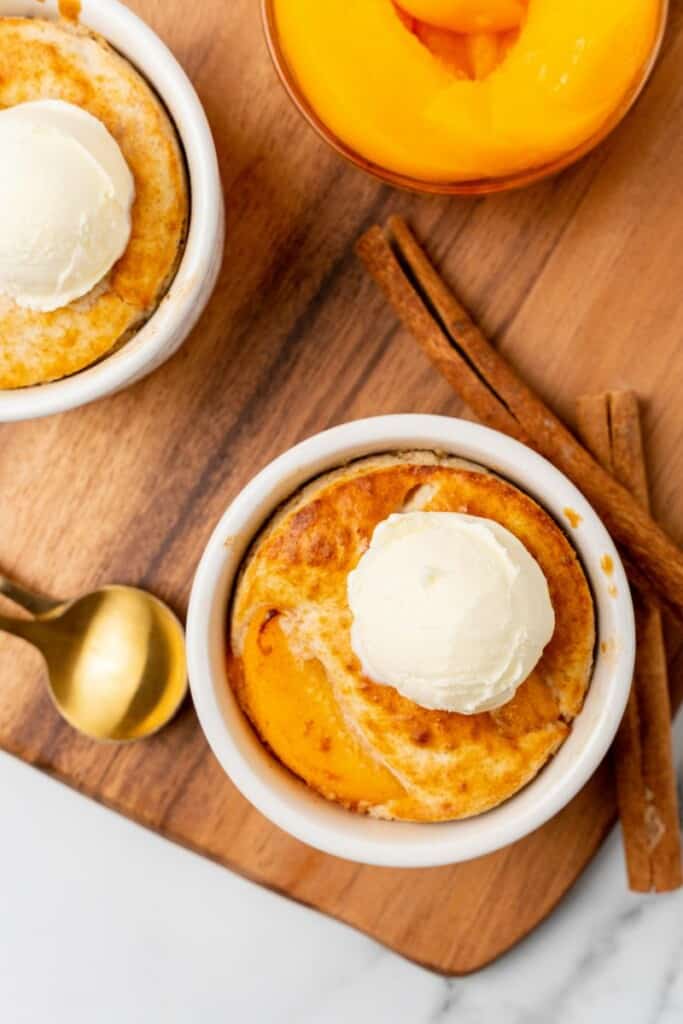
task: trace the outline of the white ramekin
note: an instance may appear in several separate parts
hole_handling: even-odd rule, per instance
[[[222,262],[224,231],[224,208],[216,151],[204,110],[188,77],[161,39],[139,18],[117,0],[82,0],[81,22],[101,34],[145,76],[166,104],[179,134],[188,167],[191,196],[189,231],[182,260],[169,290],[156,311],[127,344],[97,364],[63,380],[21,389],[0,391],[0,422],[30,419],[66,411],[123,389],[160,366],[178,349],[198,319],[212,293]],[[30,16],[56,18],[58,0],[0,0],[0,16]]]
[[[396,867],[424,867],[464,861],[494,851],[532,832],[561,810],[589,780],[610,747],[623,714],[630,690],[635,654],[635,632],[630,590],[616,548],[596,513],[572,483],[542,457],[508,437],[470,422],[436,416],[396,415],[353,422],[316,435],[283,454],[258,474],[232,502],[211,538],[198,568],[191,597],[187,635],[191,690],[201,725],[220,764],[245,797],[271,821],[303,842],[328,853],[359,862]],[[320,798],[286,770],[260,744],[232,694],[226,674],[226,643],[228,608],[235,577],[250,542],[278,505],[308,480],[351,459],[375,453],[423,448],[440,450],[477,462],[505,477],[535,498],[566,530],[581,559],[593,591],[598,617],[596,664],[585,705],[560,752],[526,788],[494,810],[471,819],[446,824],[416,824],[380,821],[356,815]],[[612,560],[613,572],[605,574],[605,556]],[[566,512],[578,525],[572,529]]]

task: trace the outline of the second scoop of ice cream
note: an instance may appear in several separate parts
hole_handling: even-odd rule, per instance
[[[423,707],[467,714],[486,712],[507,703],[533,670],[554,633],[555,618],[547,581],[537,562],[514,535],[494,521],[457,513],[414,512],[393,515],[376,527],[370,546],[348,579],[348,599],[353,616],[352,645],[368,678],[390,686]]]

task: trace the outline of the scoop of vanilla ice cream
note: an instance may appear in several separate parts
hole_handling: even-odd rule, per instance
[[[413,512],[393,515],[376,527],[371,544],[348,579],[348,598],[353,617],[351,644],[368,678],[393,687],[406,697],[425,708],[472,714],[491,710],[508,702],[533,670],[554,633],[555,617],[546,578],[534,558],[514,535],[495,521],[457,513]]]
[[[0,111],[0,291],[22,307],[47,312],[57,309],[88,293],[108,272],[125,250],[131,234],[131,210],[135,194],[134,179],[117,142],[99,120],[76,105],[56,100],[43,100],[21,104]]]

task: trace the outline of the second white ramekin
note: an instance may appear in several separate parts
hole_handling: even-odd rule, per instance
[[[559,812],[583,787],[607,753],[621,720],[630,691],[635,653],[635,628],[629,587],[616,548],[598,516],[573,484],[542,457],[506,436],[469,422],[435,416],[397,415],[349,423],[313,437],[284,453],[255,477],[233,501],[214,532],[197,571],[190,603],[187,637],[191,689],[201,725],[219,762],[243,795],[271,821],[305,843],[336,856],[360,862],[393,867],[424,867],[459,862],[488,853],[526,836]],[[237,573],[251,541],[277,507],[307,481],[350,460],[373,453],[431,448],[472,460],[498,473],[534,497],[566,530],[583,563],[594,596],[598,620],[596,663],[585,705],[561,750],[528,786],[497,808],[475,818],[443,824],[416,824],[380,821],[354,814],[319,797],[284,768],[259,742],[231,691],[226,672],[226,639],[230,598]],[[606,555],[614,568],[608,576],[603,569]]]

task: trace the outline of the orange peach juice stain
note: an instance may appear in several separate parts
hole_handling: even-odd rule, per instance
[[[572,528],[577,530],[583,520],[581,515],[571,508],[564,508],[564,515]]]
[[[611,576],[614,571],[614,563],[612,558],[607,553],[602,557],[600,565],[603,571],[607,576]]]
[[[601,641],[600,647],[600,651],[603,657],[608,658],[612,658],[616,653],[617,646],[614,638]]]
[[[81,4],[80,0],[59,0],[58,5],[58,9],[61,16],[67,20],[74,21],[78,21],[81,13]]]
[[[617,587],[612,583],[608,589],[608,593],[610,597],[614,599],[618,596],[618,592]]]

